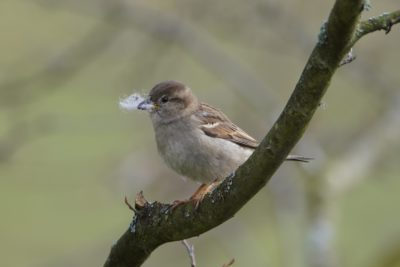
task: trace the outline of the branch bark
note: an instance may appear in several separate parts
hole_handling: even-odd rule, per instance
[[[136,212],[129,228],[112,248],[109,256],[104,266],[111,267],[140,266],[158,246],[168,242],[181,240],[199,235],[221,224],[232,217],[243,206],[265,185],[286,157],[289,152],[301,137],[319,104],[331,80],[343,57],[355,42],[354,34],[359,22],[360,15],[363,8],[363,0],[350,1],[344,0],[337,0],[332,10],[328,20],[321,29],[319,40],[312,53],[307,63],[292,95],[280,116],[254,153],[237,171],[228,177],[211,193],[206,196],[197,210],[190,204],[180,206],[171,212],[171,205],[157,202],[150,203],[144,200],[143,196],[139,195],[136,202]]]

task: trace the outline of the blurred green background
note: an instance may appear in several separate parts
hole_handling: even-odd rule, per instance
[[[320,26],[328,16],[333,1],[221,0],[186,1],[54,0],[1,0],[0,8],[0,267],[102,266],[111,246],[128,227],[132,215],[122,201],[125,195],[133,202],[136,193],[143,189],[147,199],[165,202],[188,197],[198,185],[184,180],[167,168],[157,154],[150,122],[145,113],[120,111],[118,99],[133,92],[146,92],[159,81],[173,79],[182,81],[191,87],[200,99],[220,108],[235,122],[256,138],[261,139],[278,115],[289,96],[316,41]],[[339,69],[320,108],[295,152],[316,159],[307,165],[285,163],[267,186],[230,221],[191,241],[195,246],[198,266],[221,266],[232,258],[236,259],[234,266],[330,267],[337,266],[400,266],[400,120],[399,29],[395,26],[389,35],[379,32],[368,35],[355,47],[356,61]],[[161,246],[143,266],[190,266],[184,246],[177,242]],[[399,7],[395,0],[372,1],[372,10],[364,14],[364,19]]]

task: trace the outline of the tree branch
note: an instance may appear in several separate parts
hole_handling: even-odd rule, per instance
[[[244,205],[265,185],[286,157],[289,152],[301,137],[319,104],[331,80],[343,57],[348,51],[358,24],[363,5],[363,0],[348,1],[344,0],[337,0],[326,23],[322,27],[318,42],[307,63],[293,93],[281,115],[251,157],[234,173],[228,177],[211,193],[206,196],[196,211],[191,204],[182,205],[171,211],[171,205],[157,202],[150,203],[144,200],[142,195],[138,195],[135,207],[137,211],[128,230],[122,236],[112,248],[109,256],[104,266],[109,267],[140,266],[157,247],[164,243],[186,239],[203,233],[221,224],[232,217]]]
[[[181,241],[181,242],[185,247],[188,253],[190,259],[191,267],[196,267],[196,261],[195,257],[194,246],[188,243],[189,242],[185,239]]]
[[[381,15],[374,17],[368,19],[359,23],[358,27],[353,39],[350,44],[352,46],[361,38],[367,34],[380,30],[384,30],[387,35],[391,30],[392,26],[400,22],[400,10],[399,10],[392,12],[388,13],[384,13]]]

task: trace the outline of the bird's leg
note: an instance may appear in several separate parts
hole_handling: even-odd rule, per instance
[[[210,184],[202,184],[194,193],[190,198],[189,201],[193,201],[195,206],[195,209],[196,211],[200,203],[204,198],[207,193],[211,192],[214,188],[213,186],[212,188],[212,183]]]
[[[213,191],[216,186],[220,183],[220,180],[216,179],[213,182],[209,183],[205,183],[201,184],[199,188],[195,191],[189,199],[183,200],[178,200],[174,201],[171,208],[172,210],[181,205],[189,202],[193,202],[195,206],[196,211],[200,203],[204,198],[206,194]]]
[[[197,209],[199,202],[204,198],[205,192],[208,186],[208,184],[204,183],[200,185],[200,186],[192,195],[189,199],[181,200],[175,200],[172,205],[171,208],[171,210],[173,210],[179,206],[183,204],[185,204],[189,202],[194,202],[195,206],[195,209]]]

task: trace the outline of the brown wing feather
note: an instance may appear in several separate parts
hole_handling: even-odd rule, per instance
[[[202,124],[201,128],[206,135],[227,140],[235,143],[239,145],[251,148],[256,148],[259,144],[257,141],[229,120],[230,119],[220,111],[204,103],[202,103],[199,110],[196,114],[196,117],[200,120]]]

